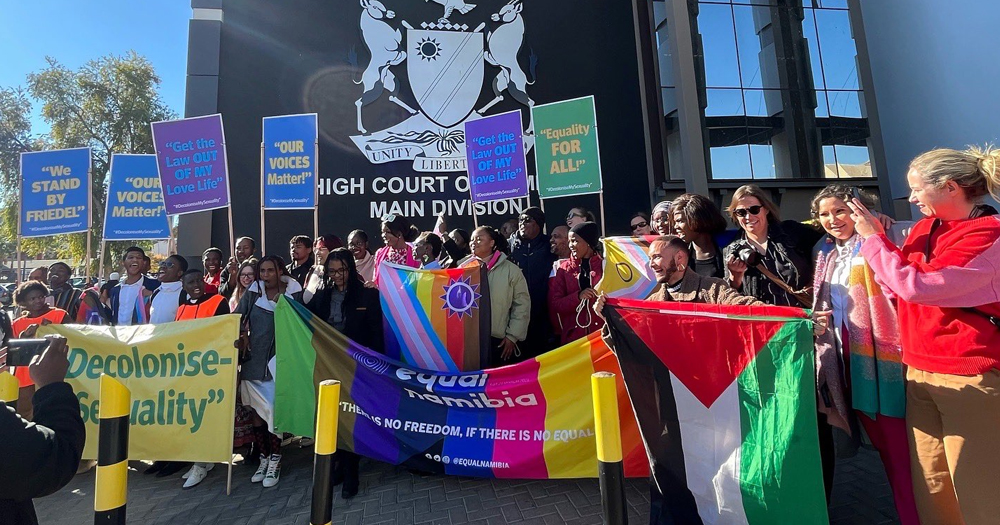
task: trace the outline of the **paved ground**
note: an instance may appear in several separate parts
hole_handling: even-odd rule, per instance
[[[406,470],[363,460],[360,494],[347,502],[336,495],[333,523],[466,524],[489,525],[509,523],[528,524],[601,523],[598,480],[513,481],[413,475]],[[248,481],[255,468],[239,465],[234,468],[232,495],[225,496],[225,469],[218,466],[200,486],[182,491],[180,473],[164,479],[140,474],[146,465],[134,462],[129,468],[128,522],[147,524],[309,524],[312,449],[285,448],[281,482],[270,490]],[[876,453],[864,450],[855,458],[839,463],[831,510],[832,525],[876,525],[897,523],[884,473]],[[41,524],[77,524],[92,522],[94,471],[77,476],[68,486],[55,495],[35,501]],[[648,518],[649,501],[645,480],[629,480],[626,486],[630,524],[645,524]]]

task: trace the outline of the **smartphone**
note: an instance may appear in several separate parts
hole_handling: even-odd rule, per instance
[[[7,366],[28,366],[34,356],[39,355],[48,347],[49,343],[48,339],[37,338],[35,339],[13,339],[9,340],[7,348]]]

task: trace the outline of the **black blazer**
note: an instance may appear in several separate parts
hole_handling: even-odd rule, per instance
[[[379,294],[376,289],[358,286],[348,290],[348,294],[343,304],[345,327],[342,333],[352,340],[363,346],[380,353],[384,353],[384,338],[382,312]],[[330,318],[331,294],[331,289],[324,287],[317,291],[306,306],[312,312],[318,317],[325,322]]]

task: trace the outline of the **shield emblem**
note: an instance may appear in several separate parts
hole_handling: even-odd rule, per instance
[[[407,73],[411,88],[421,112],[433,122],[445,128],[449,128],[464,121],[471,113],[481,93],[484,74],[484,43],[483,34],[479,32],[469,32],[409,29],[407,33]]]

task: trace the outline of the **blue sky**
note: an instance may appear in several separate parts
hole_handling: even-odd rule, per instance
[[[122,55],[132,49],[152,63],[161,79],[160,94],[169,107],[179,114],[183,113],[187,48],[188,21],[191,15],[190,2],[183,0],[103,0],[96,2],[73,0],[17,0],[2,2],[0,9],[0,87],[26,86],[26,75],[46,67],[45,57],[50,56],[71,69],[77,68],[89,60],[110,54]],[[39,117],[40,109],[36,103],[33,133],[47,133],[48,127]]]

